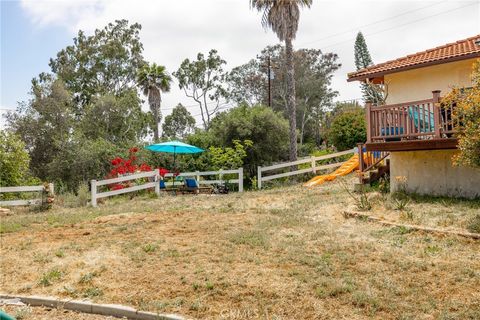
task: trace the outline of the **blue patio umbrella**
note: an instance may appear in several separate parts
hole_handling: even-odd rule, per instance
[[[157,152],[173,153],[174,157],[174,162],[173,166],[175,170],[176,154],[189,154],[200,153],[204,151],[203,149],[179,141],[173,140],[175,141],[171,141],[154,144],[144,147],[147,149],[152,151]]]

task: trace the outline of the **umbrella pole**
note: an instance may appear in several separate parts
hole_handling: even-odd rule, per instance
[[[175,178],[176,169],[175,167],[176,161],[176,147],[174,147],[174,154],[173,169],[174,173],[173,171],[173,189],[175,185],[176,176]]]

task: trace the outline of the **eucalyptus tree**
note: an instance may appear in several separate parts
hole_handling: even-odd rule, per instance
[[[209,129],[211,120],[216,113],[222,109],[220,99],[227,97],[227,91],[224,86],[227,78],[227,73],[223,70],[223,66],[227,63],[218,54],[217,50],[213,49],[209,51],[207,58],[203,53],[198,53],[196,60],[185,59],[181,64],[178,70],[172,74],[178,79],[180,89],[184,90],[186,96],[193,99],[199,106],[203,124],[205,131]]]
[[[159,123],[161,120],[161,96],[162,92],[169,92],[172,79],[170,75],[167,72],[165,67],[154,63],[150,65],[145,65],[139,70],[137,80],[138,85],[143,91],[144,95],[148,97],[148,102],[153,116],[154,126],[153,124],[154,141],[159,141]]]
[[[286,68],[287,102],[286,104],[289,115],[289,122],[290,130],[289,134],[290,142],[290,149],[289,156],[291,161],[297,160],[297,143],[296,122],[295,81],[293,47],[292,41],[295,39],[298,28],[300,15],[300,8],[303,7],[309,8],[312,4],[312,0],[250,0],[251,7],[263,13],[262,20],[262,25],[266,28],[271,28],[276,34],[280,41],[285,41]]]

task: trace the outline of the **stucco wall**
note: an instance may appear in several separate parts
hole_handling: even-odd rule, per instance
[[[391,191],[397,191],[400,184],[396,177],[405,177],[407,190],[409,192],[439,196],[441,195],[471,198],[480,197],[480,169],[476,169],[465,167],[452,166],[452,156],[458,151],[452,150],[435,150],[432,151],[392,152],[390,161]]]
[[[442,64],[385,75],[384,80],[388,85],[388,91],[387,104],[391,104],[428,99],[432,97],[432,90],[441,90],[441,96],[445,95],[451,90],[452,86],[464,87],[468,87],[472,86],[470,75],[472,70],[472,66],[475,59],[466,60]]]

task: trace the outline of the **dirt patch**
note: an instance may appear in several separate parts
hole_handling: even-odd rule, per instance
[[[443,318],[476,319],[480,314],[480,242],[454,237],[442,237],[408,232],[397,228],[389,228],[342,217],[342,211],[354,203],[338,183],[330,183],[319,188],[307,189],[298,186],[258,192],[206,197],[197,196],[167,197],[160,199],[116,199],[96,209],[85,208],[74,210],[57,209],[43,216],[7,217],[9,226],[20,223],[18,230],[2,234],[2,289],[8,293],[49,295],[64,298],[87,298],[96,302],[124,304],[143,310],[178,314],[194,318],[258,319],[371,319],[430,319]]]

